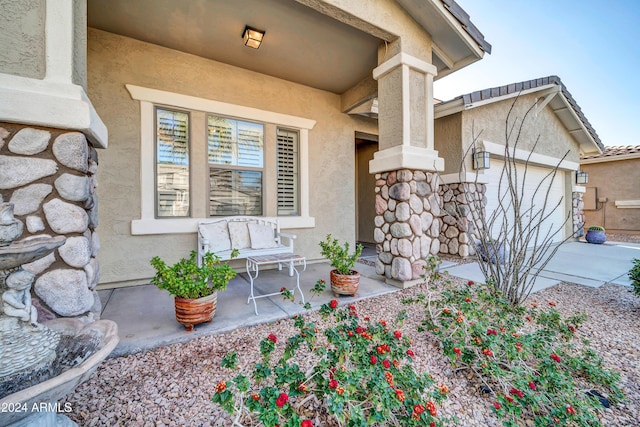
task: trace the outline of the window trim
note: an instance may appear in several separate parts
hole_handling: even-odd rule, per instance
[[[126,88],[133,99],[140,102],[140,164],[141,218],[132,220],[131,225],[131,234],[136,235],[185,233],[196,232],[198,222],[211,218],[181,218],[155,219],[155,129],[154,110],[156,106],[194,110],[258,122],[267,123],[299,130],[299,166],[300,216],[266,217],[272,219],[278,219],[282,229],[315,228],[315,218],[309,215],[309,165],[308,154],[309,132],[316,124],[315,120],[238,105],[127,84]]]

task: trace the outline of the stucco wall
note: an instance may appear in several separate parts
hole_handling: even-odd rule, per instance
[[[462,147],[460,143],[462,136],[462,113],[458,113],[436,119],[434,125],[434,148],[438,151],[438,155],[445,160],[445,170],[442,174],[448,174],[460,172],[460,163],[462,159]]]
[[[20,76],[40,79],[45,77],[45,0],[24,0],[20,1],[0,0],[0,72]]]
[[[640,200],[640,189],[638,177],[640,168],[640,159],[630,159],[617,161],[587,164],[582,164],[580,169],[589,173],[589,182],[586,187],[597,187],[597,198],[605,197],[609,200],[605,203],[597,203],[598,210],[585,210],[585,227],[596,225],[604,226],[608,231],[640,232],[640,209],[622,209],[615,206],[615,200]]]
[[[133,236],[130,232],[131,220],[140,218],[140,112],[138,102],[131,99],[124,84],[131,84],[313,119],[318,121],[309,134],[310,215],[316,219],[316,228],[289,230],[298,235],[295,251],[312,259],[320,258],[318,243],[328,233],[351,242],[355,242],[355,164],[354,131],[376,134],[375,122],[348,116],[340,112],[340,96],[253,72],[90,28],[88,32],[88,94],[100,116],[108,127],[110,136],[109,149],[101,153],[99,180],[101,251],[101,285],[115,285],[129,279],[133,283],[142,283],[154,273],[148,262],[152,256],[158,255],[170,261],[186,255],[196,247],[196,234],[182,234]]]
[[[532,111],[527,117],[517,144],[517,148],[527,151],[531,150],[539,136],[540,140],[534,152],[560,159],[570,150],[566,160],[578,162],[580,154],[578,144],[547,105],[543,110],[536,114]],[[480,133],[479,141],[488,141],[503,145],[505,144],[505,132],[507,115],[514,101],[513,98],[464,111],[463,115],[462,132],[463,144],[465,148],[469,146],[473,140],[473,129],[477,137]],[[535,101],[539,94],[529,94],[519,98],[516,103],[509,119],[509,128],[515,121],[516,125],[510,141],[511,146],[515,145],[517,132],[524,116],[529,108],[534,105]]]

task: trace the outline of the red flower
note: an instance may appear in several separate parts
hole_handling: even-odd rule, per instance
[[[345,391],[343,387],[339,386],[336,389],[336,391],[338,395],[342,395],[344,392]]]
[[[461,354],[461,350],[459,348],[455,347],[453,350],[455,354],[459,355]]]
[[[333,379],[331,381],[330,379],[328,386],[332,389],[336,389],[338,385],[338,384],[337,380]]]
[[[494,402],[493,405],[496,410],[499,410],[501,407],[500,403],[498,402]]]
[[[313,424],[311,420],[303,420],[300,425],[300,427],[313,427]]]
[[[253,395],[251,396],[254,401],[258,401],[260,400],[260,396],[259,395],[254,393],[255,394],[251,394]]]
[[[408,349],[406,353],[408,356],[413,357],[415,356],[414,352],[410,349]]]
[[[353,337],[354,336],[354,332],[352,331],[348,331],[348,335],[349,337]]]
[[[550,306],[555,307],[556,305],[556,303],[552,301],[550,301],[549,304]]]
[[[553,353],[550,355],[551,359],[552,359],[558,363],[562,362],[561,361],[560,357],[554,353]]]
[[[281,287],[280,291],[281,293],[285,291],[286,291],[286,287]]]
[[[576,328],[572,325],[569,325],[568,327],[570,331],[574,333],[576,332]]]
[[[395,368],[399,367],[400,363],[398,360],[394,359],[392,363],[393,363],[394,367],[397,367]]]
[[[530,322],[532,321],[532,318],[530,316],[526,316],[526,320]]]
[[[375,365],[377,361],[377,360],[376,356],[372,355],[370,358],[370,363],[373,365]]]
[[[386,373],[385,371],[385,377],[390,386],[393,387],[393,375],[392,373],[387,371]]]
[[[471,302],[471,299],[468,297],[466,297],[465,300],[466,303]]]
[[[395,330],[394,333],[395,338],[399,339],[403,336],[402,335],[401,331],[397,330]]]
[[[474,281],[471,281],[471,280],[467,282],[467,285],[470,286],[474,285]]]
[[[338,301],[336,299],[332,299],[329,304],[332,309],[335,309],[338,305]]]
[[[216,393],[220,393],[224,391],[226,388],[226,382],[222,381],[216,385],[215,390]]]
[[[432,401],[428,401],[425,405],[427,410],[429,411],[431,415],[435,417],[437,413],[435,405]]]
[[[275,344],[277,341],[277,337],[273,334],[269,334],[268,337],[269,340],[271,341]]]
[[[389,369],[391,364],[389,361],[390,360],[385,359],[382,363],[383,363],[383,366],[387,369]]]
[[[537,387],[535,383],[533,382],[529,382],[528,385],[530,388],[530,389],[535,391]]]
[[[455,322],[462,323],[464,319],[463,318],[462,316],[458,316],[455,320],[457,321]]]
[[[492,329],[487,329],[487,334],[490,335],[496,335],[497,337],[497,331],[496,331]]]
[[[515,395],[521,398],[524,396],[524,393],[520,390],[513,388],[512,388],[509,393],[513,395]]]
[[[504,396],[507,401],[511,403],[513,402],[513,398],[512,398],[509,396]]]
[[[383,319],[384,320],[380,320],[379,323],[381,326],[385,327],[387,326],[387,322]]]
[[[449,389],[446,385],[442,384],[439,387],[440,393],[444,395],[448,394],[449,390]]]
[[[418,414],[420,414],[424,412],[425,410],[424,406],[421,405],[421,404],[418,404],[414,405],[413,411]]]
[[[366,330],[367,329],[362,326],[357,326],[356,330],[354,331],[359,334],[360,334]]]
[[[300,391],[305,392],[307,389],[307,387],[305,383],[303,382],[299,384],[298,389]]]
[[[485,354],[487,356],[492,357],[493,355],[492,351],[489,349],[483,349],[483,354]]]
[[[571,406],[570,405],[566,405],[566,410],[567,414],[571,415],[575,415],[576,413],[575,409]]]
[[[402,402],[404,402],[405,398],[404,393],[401,389],[396,389],[395,392],[398,399]]]
[[[287,403],[288,399],[288,395],[285,393],[281,393],[279,397],[276,400],[276,404],[278,407],[282,407]]]

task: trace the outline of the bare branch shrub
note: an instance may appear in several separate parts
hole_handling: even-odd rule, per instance
[[[561,235],[571,216],[569,212],[562,223],[547,227],[546,222],[564,202],[564,197],[556,201],[550,199],[552,187],[558,176],[561,163],[568,156],[569,150],[562,157],[535,186],[527,186],[532,161],[531,157],[541,140],[539,134],[532,146],[527,148],[529,154],[526,159],[516,159],[516,149],[523,145],[523,133],[537,104],[530,106],[522,118],[515,117],[516,98],[510,108],[505,121],[503,162],[497,198],[498,204],[494,211],[487,215],[485,203],[470,199],[464,208],[458,203],[456,209],[447,209],[447,214],[454,216],[459,224],[463,224],[470,237],[470,243],[478,257],[479,265],[494,294],[503,296],[513,305],[519,305],[531,292],[536,278],[560,247],[570,236],[558,243],[556,236]],[[465,153],[460,170],[462,176],[466,176],[465,158],[477,148],[479,137],[472,128],[473,141]],[[479,185],[479,176],[476,170],[474,186]]]

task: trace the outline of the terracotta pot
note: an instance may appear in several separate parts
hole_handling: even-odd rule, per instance
[[[194,299],[175,297],[175,306],[176,318],[178,322],[184,325],[187,331],[192,331],[194,326],[198,324],[212,321],[215,313],[217,301],[217,291],[212,294],[201,298]]]
[[[343,295],[347,295],[354,296],[358,289],[360,276],[360,273],[354,270],[351,271],[354,274],[346,275],[338,273],[335,269],[330,272],[330,279],[332,290],[335,296]]]

